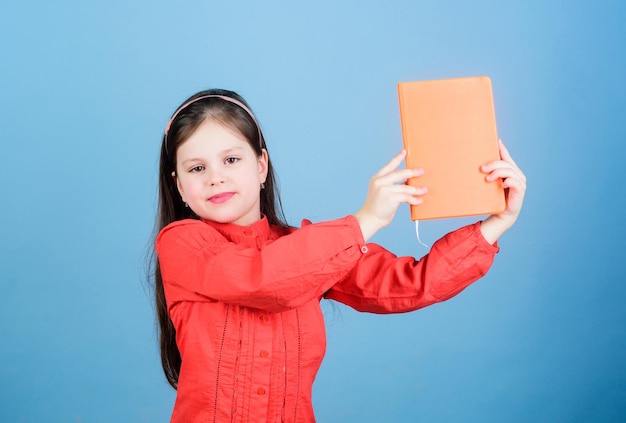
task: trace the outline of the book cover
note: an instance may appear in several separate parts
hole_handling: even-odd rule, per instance
[[[406,182],[415,186],[426,186],[428,190],[421,205],[411,207],[411,220],[420,220],[501,213],[505,208],[505,197],[503,188],[497,181],[488,183],[480,169],[481,164],[500,158],[491,80],[484,76],[397,83],[403,143],[407,151],[406,166],[425,168],[425,174],[418,178],[412,178]]]

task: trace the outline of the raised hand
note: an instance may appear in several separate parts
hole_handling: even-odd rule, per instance
[[[486,174],[486,180],[495,183],[501,183],[505,190],[506,200],[506,208],[502,213],[488,217],[481,225],[481,230],[486,239],[491,243],[495,242],[500,236],[514,224],[520,213],[523,203],[526,187],[526,177],[522,171],[515,162],[501,140],[499,142],[501,159],[484,164],[480,169]]]
[[[400,204],[405,203],[412,205],[419,205],[422,201],[421,196],[427,193],[426,187],[414,187],[404,183],[407,179],[420,176],[424,173],[423,169],[398,169],[406,155],[407,151],[403,150],[394,157],[370,179],[368,191],[364,205],[355,215],[360,225],[365,240],[369,239],[381,228],[388,225],[393,219]]]

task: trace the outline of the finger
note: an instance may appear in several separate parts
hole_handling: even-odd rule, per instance
[[[420,204],[424,201],[422,196],[418,195],[413,195],[409,193],[399,193],[389,198],[389,204],[395,204],[394,208],[395,207],[402,203],[408,203],[406,204],[416,205]]]
[[[493,170],[486,176],[486,180],[493,181],[498,179],[515,178],[521,181],[525,181],[524,175],[516,169],[508,166],[502,166],[504,167],[499,167]]]
[[[513,175],[515,176],[505,176],[501,178],[503,187],[504,186],[509,187],[511,187],[515,186],[525,190],[526,185],[526,181],[522,178],[521,178],[517,175]]]
[[[519,167],[518,167],[513,163],[503,160],[496,161],[490,162],[481,166],[481,171],[490,175],[486,177],[490,180],[496,179],[496,177],[491,177],[491,173],[498,171],[499,173],[504,172],[510,172],[510,175],[516,175],[523,180],[527,180],[524,174]]]
[[[420,203],[416,200],[427,194],[427,190],[426,187],[416,187],[405,185],[393,185],[385,187],[379,194],[378,202],[383,205],[387,205],[394,208],[403,203]]]
[[[485,173],[490,173],[498,169],[505,168],[513,169],[513,165],[506,161],[502,160],[496,160],[498,161],[494,161],[486,163],[481,166],[481,170]]]
[[[400,169],[389,173],[385,175],[378,176],[377,180],[383,185],[387,184],[388,185],[395,184],[406,181],[411,178],[415,178],[424,175],[424,170],[420,168],[406,168],[404,169]]]
[[[406,199],[408,200],[404,202],[408,204],[411,205],[419,205],[423,203],[424,199],[421,197],[420,197],[411,196]]]
[[[521,208],[523,201],[525,193],[525,187],[522,185],[508,180],[503,182],[503,186],[507,189],[507,210],[511,212],[518,212]]]
[[[392,195],[401,195],[420,196],[425,195],[428,191],[427,187],[423,186],[399,185],[391,185],[387,188],[386,192]]]
[[[516,167],[518,167],[516,163],[510,154],[508,150],[505,145],[501,139],[499,139],[500,155],[502,159],[511,163]]]
[[[406,150],[403,149],[397,154],[384,166],[374,175],[376,176],[380,176],[388,174],[392,172],[397,169],[406,156]]]
[[[500,140],[498,140],[499,144],[499,152],[501,159],[499,160],[494,160],[490,162],[486,163],[481,166],[481,170],[486,173],[490,172],[497,167],[501,166],[505,163],[509,164],[513,167],[521,171],[516,163],[511,156],[503,142]]]
[[[522,170],[513,163],[508,161],[501,160],[499,161],[495,161],[483,166],[483,172],[491,174],[497,171],[497,176],[489,179],[493,180],[497,177],[504,177],[511,176],[516,177],[525,182],[526,181],[526,177]]]

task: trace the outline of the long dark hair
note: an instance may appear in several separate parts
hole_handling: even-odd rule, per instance
[[[262,132],[255,118],[247,111],[251,110],[244,99],[235,92],[221,89],[212,89],[199,92],[184,101],[174,114],[163,137],[160,154],[159,177],[158,206],[153,238],[167,225],[177,220],[198,218],[191,209],[185,206],[179,194],[172,174],[175,170],[177,150],[206,119],[213,119],[235,130],[243,135],[257,155],[261,157],[262,149],[267,149]],[[150,275],[154,283],[154,295],[158,325],[161,360],[163,369],[168,382],[176,390],[182,360],[175,340],[176,332],[168,313],[159,264],[152,242]],[[268,171],[264,189],[260,191],[260,211],[268,220],[269,224],[284,227],[288,227],[284,216],[271,160],[268,159]],[[232,98],[235,102],[227,101]]]

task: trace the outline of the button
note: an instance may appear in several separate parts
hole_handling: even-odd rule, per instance
[[[247,228],[243,230],[243,234],[247,236],[251,236],[253,233],[252,229]]]
[[[265,389],[261,387],[260,389],[259,387],[257,391],[258,395],[264,395],[266,393]]]
[[[269,356],[268,351],[264,350],[263,349],[260,353],[260,357],[265,358]]]
[[[260,318],[261,321],[265,323],[266,322],[268,321],[268,317],[265,315],[261,315]]]
[[[364,255],[365,254],[368,252],[368,247],[364,245],[364,246],[361,247],[361,251]]]

